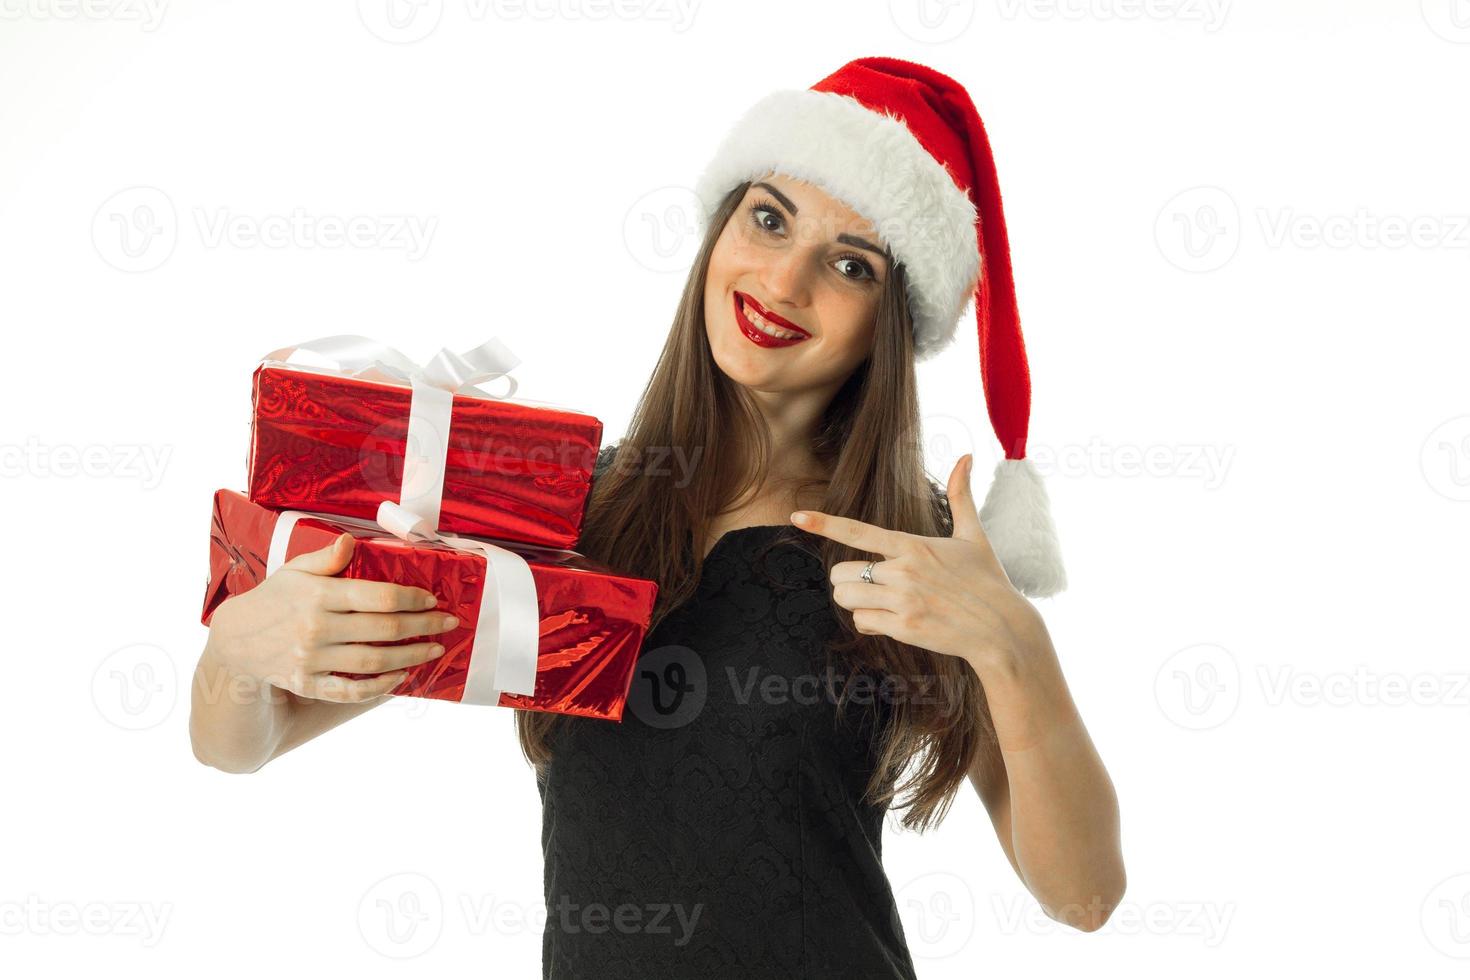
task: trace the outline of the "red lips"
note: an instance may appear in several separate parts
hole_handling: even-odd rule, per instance
[[[747,294],[736,291],[734,295],[734,305],[736,320],[743,334],[755,344],[765,347],[781,347],[790,346],[802,342],[810,337],[808,333],[784,318],[767,310]],[[742,304],[747,304],[770,324],[800,334],[792,338],[779,338],[771,336],[756,328],[744,314]]]

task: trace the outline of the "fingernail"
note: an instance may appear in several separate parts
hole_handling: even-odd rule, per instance
[[[442,655],[444,651],[444,647],[440,644],[435,643],[430,646],[430,651],[431,655],[436,657]]]
[[[431,594],[421,598],[421,604],[424,609],[432,608],[437,605],[437,597]]]
[[[451,629],[458,625],[459,621],[457,617],[451,616],[446,616],[442,621],[442,625],[444,629]]]
[[[801,525],[807,523],[809,519],[807,514],[804,512],[798,511],[792,513],[790,518],[792,522]]]

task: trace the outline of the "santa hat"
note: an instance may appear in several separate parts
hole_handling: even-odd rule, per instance
[[[980,513],[988,537],[1015,588],[1028,595],[1049,596],[1065,588],[1065,575],[1044,484],[1026,454],[1031,388],[998,183],[987,134],[968,93],[958,82],[926,66],[893,58],[871,57],[854,60],[806,90],[779,90],[758,101],[731,129],[695,185],[705,227],[724,196],[735,186],[773,171],[816,186],[866,218],[906,271],[916,362],[932,357],[952,341],[960,317],[973,297],[978,329],[981,377],[993,430],[1004,451]]]

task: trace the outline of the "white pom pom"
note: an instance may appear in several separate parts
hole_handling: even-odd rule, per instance
[[[1002,459],[996,467],[980,516],[987,537],[1014,587],[1025,595],[1036,597],[1051,596],[1067,587],[1057,534],[1050,513],[1049,499],[1040,475],[1028,459]]]

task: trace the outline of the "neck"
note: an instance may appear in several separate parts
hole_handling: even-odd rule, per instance
[[[756,402],[771,438],[772,452],[770,467],[763,481],[768,488],[808,479],[825,479],[829,476],[813,452],[812,447],[821,415],[836,392],[835,388],[798,392],[771,392],[748,389]]]

